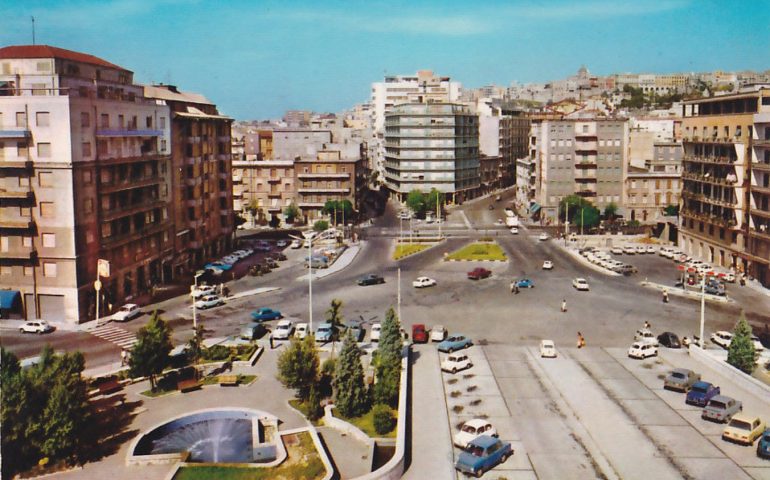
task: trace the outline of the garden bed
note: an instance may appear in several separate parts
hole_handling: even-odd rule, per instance
[[[427,249],[433,245],[419,244],[397,244],[394,251],[393,255],[393,259],[398,260],[411,255],[418,253]]]
[[[468,245],[460,249],[445,257],[446,260],[465,261],[506,261],[507,258],[501,247],[496,243],[492,242],[488,243],[475,242]]]
[[[244,345],[231,346],[219,345],[214,345],[211,347],[204,349],[203,356],[199,363],[204,364],[227,361],[229,360],[236,361],[248,361],[254,353],[258,347],[256,344],[248,344]]]
[[[378,434],[375,430],[374,425],[374,409],[359,417],[347,418],[339,414],[336,408],[331,411],[334,417],[341,419],[353,425],[362,431],[371,438],[395,438],[397,433],[396,428],[397,422],[393,421],[393,429],[389,432],[383,435]],[[398,411],[392,408],[391,411],[393,418],[397,420],[398,416]]]

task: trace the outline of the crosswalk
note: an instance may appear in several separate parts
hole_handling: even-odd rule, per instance
[[[135,334],[112,324],[106,324],[89,331],[90,333],[102,339],[113,343],[126,350],[130,350],[137,341]]]

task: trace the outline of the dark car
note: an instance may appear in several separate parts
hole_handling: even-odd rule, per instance
[[[426,329],[424,324],[416,324],[412,326],[412,335],[413,343],[428,343],[428,333]]]
[[[347,330],[351,335],[355,342],[362,342],[364,338],[365,334],[365,328],[359,323],[355,322],[345,323]]]
[[[766,428],[759,440],[757,447],[757,455],[762,458],[770,459],[770,428]]]
[[[369,274],[365,276],[358,279],[357,284],[360,286],[365,286],[385,283],[384,278],[378,275],[374,274]]]
[[[698,381],[693,384],[686,397],[686,403],[700,407],[704,407],[713,397],[720,394],[720,387],[704,381]]]
[[[262,321],[268,321],[278,319],[282,317],[282,315],[280,311],[270,308],[264,307],[256,310],[251,313],[252,319],[259,322]]]
[[[677,349],[682,347],[680,340],[677,335],[671,332],[665,332],[657,336],[659,344],[664,346],[668,348],[672,348]]]
[[[260,338],[265,335],[267,331],[266,327],[260,323],[251,323],[242,327],[239,334],[240,338],[248,340],[255,340]]]
[[[484,279],[490,276],[492,272],[491,271],[481,267],[478,267],[467,273],[467,278],[474,280]]]
[[[500,439],[487,435],[483,435],[469,442],[465,450],[461,452],[455,464],[455,468],[459,471],[467,475],[472,475],[479,478],[487,471],[504,462],[514,453],[510,443],[501,441]]]

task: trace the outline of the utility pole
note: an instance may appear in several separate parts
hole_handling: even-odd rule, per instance
[[[705,312],[705,280],[706,276],[703,274],[701,285],[701,301],[700,324],[700,338],[699,342],[700,344],[700,348],[703,349],[704,347],[704,334]]]
[[[35,20],[34,16],[31,16],[32,30],[32,44],[35,45],[36,45],[35,25]]]
[[[401,321],[401,270],[399,266],[398,270],[397,281],[397,313],[399,321]]]

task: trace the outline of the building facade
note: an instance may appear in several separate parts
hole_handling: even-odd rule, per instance
[[[459,203],[476,195],[480,186],[479,137],[478,117],[466,106],[448,103],[440,104],[415,103],[399,105],[386,115],[385,134],[385,185],[393,195],[404,201],[409,192],[416,189],[427,192],[434,188],[447,195],[449,201]]]
[[[361,157],[354,159],[346,159],[342,158],[339,151],[323,151],[318,153],[317,158],[313,160],[301,160],[294,163],[294,170],[297,187],[297,204],[305,221],[312,222],[322,217],[321,209],[328,200],[347,200],[351,202],[354,210],[359,210],[360,196],[363,188],[366,184],[366,166],[364,161]]]
[[[681,190],[682,144],[674,142],[659,142],[654,144],[652,158],[647,160],[643,169],[629,164],[626,180],[624,200],[622,204],[627,219],[636,220],[642,223],[655,223],[664,219],[666,206],[679,206]]]

